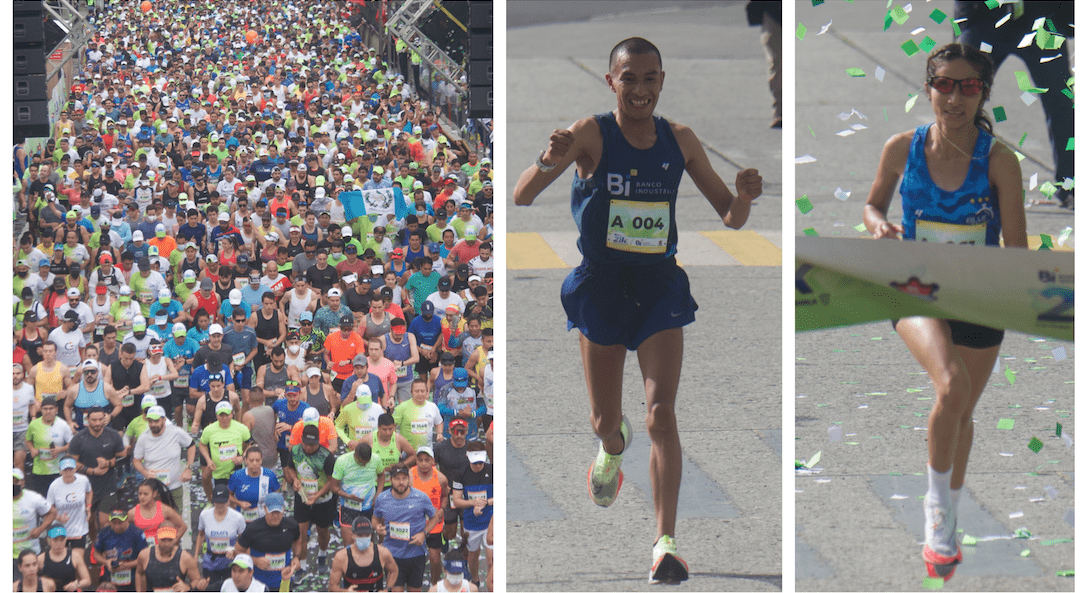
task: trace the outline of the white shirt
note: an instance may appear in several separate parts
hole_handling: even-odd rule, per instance
[[[74,368],[81,363],[80,349],[86,346],[87,342],[83,334],[78,328],[70,332],[64,332],[62,327],[57,327],[49,333],[48,340],[57,345],[57,360],[63,364],[70,368]]]
[[[92,491],[89,480],[86,476],[76,473],[74,482],[70,484],[65,484],[63,478],[56,478],[49,487],[47,492],[46,501],[57,509],[58,516],[67,513],[68,519],[64,525],[66,530],[70,537],[81,537],[89,532],[89,527],[86,509],[86,494]]]
[[[450,291],[449,296],[443,299],[440,295],[439,290],[427,297],[427,301],[432,302],[435,306],[435,313],[440,319],[444,318],[446,309],[450,304],[454,304],[458,305],[462,314],[465,308],[464,300],[454,292]]]

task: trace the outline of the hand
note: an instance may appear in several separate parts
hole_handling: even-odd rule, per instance
[[[46,527],[45,525],[41,525],[32,529],[30,532],[30,540],[35,540],[40,538]]]
[[[265,557],[253,557],[254,566],[259,569],[266,571],[270,570],[270,564],[269,560]]]
[[[187,482],[191,480],[192,475],[192,471],[190,467],[185,467],[181,475],[181,479],[183,482]]]
[[[425,539],[426,533],[420,532],[415,534],[411,537],[409,541],[409,545],[422,545],[425,543]]]
[[[281,575],[283,579],[289,580],[293,576],[295,569],[292,560],[292,564],[288,566],[281,571]]]
[[[64,590],[67,591],[75,591],[77,590],[79,585],[77,581],[73,581],[64,586]]]
[[[292,484],[293,489],[297,492],[302,492],[303,489],[300,480],[295,480]]]
[[[97,459],[98,467],[99,469],[108,470],[109,466],[109,460],[103,457],[99,456]]]
[[[67,522],[70,516],[66,513],[61,513],[56,517],[55,521],[62,524]]]
[[[904,231],[903,227],[900,225],[895,225],[887,221],[879,222],[872,233],[873,238],[880,239],[898,239]]]
[[[283,433],[291,430],[291,426],[286,423],[281,422],[276,424],[275,431],[275,435],[277,438]]]
[[[753,200],[762,194],[762,179],[757,169],[749,168],[737,173],[736,180],[736,184],[737,194],[749,200]]]
[[[436,441],[439,442],[444,442],[445,438],[443,433],[440,433],[436,435]]]
[[[569,151],[573,144],[574,138],[572,131],[565,129],[556,129],[551,133],[547,150],[542,159],[545,165],[555,165]]]
[[[387,533],[387,529],[383,523],[375,526],[374,529],[375,531],[380,537],[384,538]]]
[[[458,416],[461,416],[467,418],[471,418],[472,416],[472,411],[470,408],[466,407],[457,412]]]
[[[239,501],[239,505],[238,506],[245,510],[252,508],[252,504],[246,501]]]
[[[185,583],[180,576],[175,577],[176,581],[171,588],[174,591],[181,592],[190,590],[189,585]]]
[[[473,507],[473,512],[475,516],[481,516],[483,512],[483,509],[477,505],[474,509]]]

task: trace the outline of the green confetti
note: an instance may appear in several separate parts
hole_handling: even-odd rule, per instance
[[[812,126],[808,125],[809,131],[810,131],[812,136],[815,137],[816,137],[816,135],[814,131],[811,127]]]
[[[799,40],[803,40],[806,33],[807,29],[803,24],[798,22],[796,32],[797,37]]]
[[[805,463],[805,467],[809,469],[819,462],[821,458],[821,450],[815,454]]]
[[[1032,437],[1031,441],[1029,442],[1028,447],[1029,448],[1036,453],[1040,452],[1044,445],[1037,437]]]
[[[1074,577],[1074,569],[1072,570],[1066,570],[1058,571],[1056,572],[1056,576],[1063,577]]]
[[[855,68],[847,68],[847,74],[852,77],[865,77],[865,73],[862,69],[853,67]]]
[[[1056,422],[1056,436],[1061,438],[1062,434],[1062,424],[1058,422],[1057,424]]]
[[[866,227],[864,223],[859,223],[861,224],[856,225],[853,227],[855,231],[860,232],[865,232],[867,231]]]
[[[1021,557],[1029,557],[1031,553],[1029,549],[1025,549],[1027,550],[1023,550],[1020,554]]]
[[[911,95],[905,104],[905,112],[909,112],[913,107],[918,99],[919,95]]]
[[[817,232],[814,228],[807,228],[803,230],[804,235],[813,237],[817,237],[819,236]]]
[[[958,37],[962,35],[961,30],[958,23],[953,21],[952,23],[953,33],[955,37]]]
[[[1054,539],[1052,540],[1046,540],[1041,542],[1042,544],[1047,546],[1051,545],[1055,545],[1065,543],[1071,543],[1074,541],[1071,539]]]
[[[943,578],[924,577],[923,582],[922,589],[931,590],[942,590],[945,582]]]
[[[1032,93],[1043,93],[1049,90],[1045,88],[1037,88],[1032,86],[1028,73],[1024,71],[1015,71],[1015,76],[1020,90]]]
[[[935,40],[930,37],[926,36],[923,40],[919,47],[924,51],[927,52],[931,51],[937,44]]]
[[[889,121],[889,120],[886,108],[883,108],[884,115],[885,117],[885,121]]]
[[[947,17],[945,13],[938,9],[936,9],[928,16],[938,24],[942,24]]]
[[[962,545],[977,546],[977,539],[972,536],[964,534],[962,541]]]
[[[907,55],[907,56],[911,57],[920,51],[918,45],[911,39],[904,43],[900,46]]]
[[[1048,249],[1052,249],[1053,245],[1052,236],[1045,234],[1040,234],[1041,245]]]
[[[1012,430],[1014,426],[1014,419],[1000,419],[998,422],[997,429]]]
[[[1074,149],[1074,137],[1070,137],[1067,142],[1065,149],[1067,151],[1075,150]]]
[[[802,197],[796,200],[796,204],[802,214],[806,214],[815,208],[814,207],[810,200],[806,195],[802,195]]]
[[[889,10],[885,16],[883,32],[889,29],[890,25],[894,22],[890,12]]]
[[[1051,198],[1053,194],[1058,190],[1050,181],[1046,181],[1039,187],[1039,191],[1048,198]]]
[[[1015,375],[1010,366],[1007,366],[1004,375],[1009,385],[1013,385],[1015,382]]]
[[[823,4],[825,0],[812,0],[812,3],[813,7],[816,6]]]
[[[998,0],[985,0],[985,4],[990,10],[995,9],[999,7],[1000,5],[1000,1]]]
[[[1029,539],[1032,535],[1030,531],[1025,528],[1020,528],[1014,531],[1014,537],[1018,539]]]
[[[908,13],[901,6],[897,6],[890,10],[890,16],[896,23],[900,25],[904,24],[909,17]]]
[[[1024,133],[1019,141],[1018,145],[1020,148],[1022,147],[1024,142],[1027,137],[1027,133]]]
[[[1061,93],[1068,97],[1069,99],[1073,99],[1074,101],[1074,96],[1073,92],[1069,89],[1065,88],[1067,89],[1062,89]]]
[[[1008,120],[1006,115],[1005,110],[1002,106],[998,106],[993,108],[993,112],[996,122],[1002,122]]]

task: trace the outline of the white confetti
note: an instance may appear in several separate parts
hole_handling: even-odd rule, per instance
[[[994,374],[1000,371],[1000,359],[998,358],[995,362],[992,372]]]
[[[1029,186],[1029,190],[1033,190],[1037,187],[1038,183],[1038,174],[1036,171],[1030,178]]]
[[[850,129],[846,129],[841,131],[835,134],[841,137],[844,137],[852,135],[856,132]]]
[[[830,27],[831,26],[833,21],[831,19],[831,21],[824,25],[822,27],[819,33],[815,34],[817,35],[821,35],[827,32],[827,31]]]
[[[863,120],[867,121],[869,117],[855,109],[851,109],[851,113],[856,115]]]
[[[1028,502],[1036,503],[1039,502],[1043,502],[1045,501],[1045,497],[1035,497],[1034,498],[1030,498],[1029,497]]]
[[[993,46],[983,41],[980,45],[980,51],[987,53],[991,53]]]
[[[1046,493],[1049,498],[1054,500],[1058,498],[1058,493],[1055,487],[1051,486],[1047,486],[1043,489],[1045,489]]]
[[[891,498],[893,500],[901,500],[908,499],[908,496],[898,494],[894,494]]]
[[[837,115],[837,116],[840,120],[844,121],[849,119],[851,117],[852,113],[853,112],[842,112]]]
[[[1013,455],[1012,453],[1002,452],[998,455],[1005,457],[1012,457]]]
[[[906,13],[910,13],[912,10],[912,5],[911,3],[907,3],[903,8]]]
[[[1052,349],[1053,358],[1055,362],[1059,362],[1067,359],[1067,354],[1065,348],[1062,346]]]
[[[857,407],[859,408],[857,409],[866,409],[870,406],[866,405],[862,405]]]
[[[1016,490],[1025,490],[1026,488],[1026,486],[1022,485],[1018,485],[1013,488]]]
[[[995,25],[995,28],[998,28],[1007,22],[1012,17],[1011,13],[1009,13],[1003,16]]]
[[[918,99],[919,95],[914,95],[909,98],[905,104],[905,110],[907,113],[911,110]]]
[[[1062,438],[1067,447],[1070,448],[1073,446],[1073,439],[1067,433],[1063,433]]]
[[[857,131],[865,129],[868,127],[860,123],[850,124],[850,128]]]
[[[1043,26],[1045,21],[1045,17],[1039,17],[1033,22],[1031,29],[1032,31],[1036,31]]]
[[[795,164],[805,164],[815,162],[818,160],[809,154],[804,155],[796,158],[795,160]]]
[[[1009,518],[1011,519],[1015,519],[1020,518],[1024,516],[1024,514],[1022,511],[1019,511],[1015,512],[1009,513]]]
[[[850,197],[851,193],[847,191],[841,190],[843,189],[839,187],[835,190],[834,194],[836,198],[842,201],[846,201]]]
[[[916,29],[912,31],[911,30],[911,35],[916,35],[925,31],[925,27],[920,27]]]
[[[1031,32],[1023,36],[1017,48],[1024,48],[1029,46],[1033,43],[1035,36],[1035,32]]]
[[[1032,105],[1038,98],[1032,93],[1025,91],[1020,97],[1023,102],[1028,106]]]
[[[1059,245],[1063,246],[1070,236],[1072,235],[1073,231],[1072,227],[1066,227],[1060,234],[1058,240]]]
[[[1061,57],[1064,55],[1062,54],[1058,54],[1054,56],[1043,57],[1038,62],[1044,64]]]
[[[837,442],[842,440],[842,430],[840,426],[833,426],[828,429],[828,436],[829,440],[833,442]]]
[[[819,484],[825,483],[829,483],[833,481],[830,479],[825,478],[815,479],[815,483],[821,483]]]
[[[885,75],[886,71],[881,67],[877,65],[874,75],[878,81],[883,82]]]

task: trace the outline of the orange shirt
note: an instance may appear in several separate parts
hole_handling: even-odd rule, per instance
[[[320,416],[318,425],[319,431],[320,446],[333,450],[331,446],[331,439],[336,438],[336,430],[333,420],[324,416]],[[290,448],[301,443],[302,432],[304,427],[304,421],[298,420],[292,428],[289,442]]]
[[[410,468],[410,474],[412,481],[412,487],[421,491],[428,495],[435,509],[441,508],[442,491],[437,469],[432,469],[432,474],[430,480],[424,481],[420,479],[418,472],[418,468],[414,466]],[[444,519],[429,533],[434,534],[441,533],[444,527]]]
[[[353,373],[353,358],[358,354],[366,354],[366,341],[357,333],[353,331],[345,338],[340,331],[334,329],[325,340],[324,347],[329,353],[332,364],[332,370],[338,378],[344,379]]]

